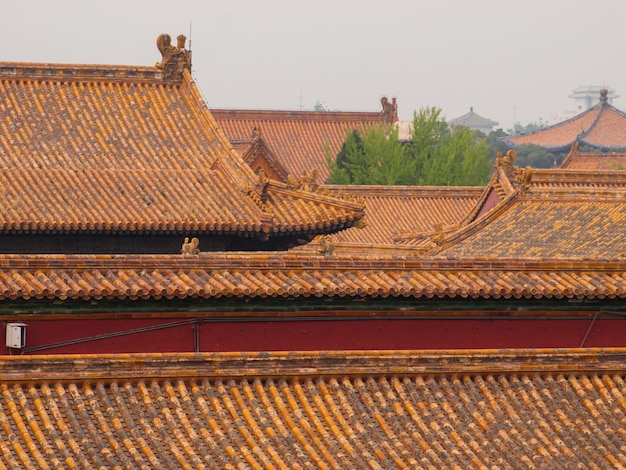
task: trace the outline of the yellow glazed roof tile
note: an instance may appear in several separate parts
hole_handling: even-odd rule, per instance
[[[166,79],[166,70],[153,67],[0,63],[0,177],[2,181],[0,230],[109,231],[173,231],[205,230],[214,232],[265,233],[326,233],[350,226],[362,216],[362,206],[333,198],[316,196],[301,188],[286,195],[279,185],[259,180],[232,147],[211,115],[188,71],[184,69],[177,79]],[[271,204],[263,205],[268,197]]]
[[[337,257],[330,258],[312,254],[242,253],[207,253],[192,257],[161,255],[110,255],[85,256],[79,255],[0,255],[0,299],[131,299],[214,298],[227,297],[249,299],[261,297],[290,298],[322,297],[381,298],[391,297],[406,298],[586,298],[593,299],[626,297],[625,260],[539,259],[492,258],[444,259]]]
[[[425,252],[432,256],[454,259],[471,259],[480,254],[490,258],[513,259],[593,259],[599,260],[621,259],[625,254],[621,236],[626,218],[626,172],[612,170],[592,171],[561,169],[546,170],[526,168],[517,168],[513,165],[515,153],[510,151],[506,158],[497,158],[494,175],[475,206],[457,228],[429,234],[421,243],[428,248]],[[499,194],[491,201],[497,187],[505,188],[504,194]]]
[[[331,352],[158,354],[71,356],[6,356],[0,359],[0,443],[0,460],[10,466],[27,469],[66,466],[117,468],[285,468],[416,468],[518,467],[521,461],[531,466],[567,468],[573,461],[591,468],[622,468],[625,464],[623,423],[625,416],[624,349],[533,350],[521,349],[480,351],[357,351]]]
[[[288,174],[296,176],[306,174],[315,168],[319,173],[321,182],[328,178],[328,170],[324,154],[329,148],[334,156],[338,153],[346,137],[346,133],[353,130],[362,131],[375,124],[382,122],[397,122],[397,113],[385,114],[384,107],[382,112],[339,112],[317,111],[285,111],[212,109],[211,112],[229,140],[239,147],[245,148],[253,144],[258,134],[271,153],[273,159]]]

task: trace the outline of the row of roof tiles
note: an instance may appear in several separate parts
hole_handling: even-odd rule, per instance
[[[329,175],[326,159],[327,151],[334,155],[339,152],[348,132],[354,130],[362,131],[375,124],[386,121],[379,112],[331,112],[226,110],[212,109],[211,113],[230,141],[236,143],[243,151],[255,141],[255,136],[260,137],[266,145],[270,152],[275,165],[279,165],[287,174],[300,175],[308,173],[314,169],[319,172],[320,181],[325,181]]]
[[[198,355],[36,358],[8,358],[0,361],[3,376],[0,386],[0,454],[6,468],[276,468],[567,468],[575,464],[583,468],[623,468],[626,464],[623,423],[626,418],[626,382],[614,368],[625,368],[623,349],[582,354],[541,351],[499,351],[447,354],[443,351],[431,358],[421,358],[422,353],[381,353],[269,354]],[[24,367],[54,370],[67,366],[63,381],[17,378]],[[483,372],[457,371],[453,364],[464,364],[464,369],[480,369],[483,358],[505,364],[505,376],[489,363]],[[180,378],[152,377],[146,368],[160,366],[181,374]],[[307,377],[323,363],[339,374],[313,378]],[[573,370],[572,364],[593,366],[584,372]],[[547,356],[552,365],[540,366]]]
[[[243,297],[333,297],[492,298],[621,298],[626,297],[626,281],[624,262],[601,263],[597,261],[533,262],[517,262],[513,260],[468,260],[462,263],[442,260],[438,263],[401,260],[329,259],[319,256],[310,256],[258,258],[253,255],[244,256],[240,253],[217,262],[217,256],[201,257],[188,264],[186,258],[148,255],[132,257],[118,256],[110,258],[48,256],[2,257],[0,261],[0,299],[133,299]]]
[[[45,75],[39,67],[33,72],[28,64],[0,64],[0,167],[2,183],[0,229],[23,231],[178,231],[235,232],[240,234],[277,233],[325,233],[350,226],[364,215],[362,205],[326,195],[314,195],[304,190],[288,190],[286,184],[261,182],[233,149],[213,119],[187,71],[176,82],[165,82],[156,75],[135,80],[112,80],[96,66],[96,74],[88,74],[93,66],[74,66],[75,74],[67,78]],[[50,66],[51,71],[71,70],[69,66]]]

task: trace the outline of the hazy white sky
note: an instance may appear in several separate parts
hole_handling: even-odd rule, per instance
[[[162,32],[174,37],[191,32],[194,76],[211,108],[252,109],[311,109],[318,100],[331,110],[379,111],[381,96],[397,97],[401,120],[410,120],[415,110],[425,106],[439,106],[449,120],[474,109],[478,114],[499,122],[505,130],[516,121],[524,124],[541,119],[548,120],[556,113],[574,109],[574,101],[567,97],[578,85],[603,85],[613,87],[620,97],[612,103],[623,111],[626,107],[626,43],[623,32],[626,21],[626,0],[311,0],[116,0],[96,1],[74,0],[19,0],[3,4],[0,32],[0,61],[152,65],[161,59],[154,40]]]

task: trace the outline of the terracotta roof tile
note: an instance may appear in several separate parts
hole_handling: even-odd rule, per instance
[[[407,233],[432,231],[437,224],[452,225],[458,224],[477,201],[483,190],[479,187],[428,187],[406,186],[342,186],[330,185],[325,187],[326,191],[350,195],[363,198],[366,209],[365,227],[346,230],[333,236],[336,245],[343,243],[357,245],[369,244],[373,246],[392,245],[398,236]]]
[[[320,181],[325,181],[329,175],[325,157],[326,148],[331,149],[333,156],[338,153],[346,137],[347,132],[353,130],[362,130],[381,121],[381,112],[339,112],[240,110],[212,109],[211,112],[228,139],[240,146],[244,142],[252,142],[254,129],[261,133],[262,139],[278,162],[288,174],[296,176],[307,174],[315,168],[319,173]]]
[[[305,191],[285,191],[284,186],[270,184],[263,193],[258,179],[235,152],[209,112],[188,71],[178,81],[164,81],[157,68],[2,63],[0,67],[0,135],[0,177],[2,181],[0,230],[107,231],[194,231],[256,233],[325,233],[350,226],[362,216],[362,206]]]
[[[606,97],[606,90],[601,90],[600,100],[597,105],[570,119],[534,132],[517,136],[512,136],[505,139],[509,143],[513,145],[534,144],[549,148],[557,149],[571,146],[575,142],[586,144],[602,148],[626,148],[626,114],[609,104]]]
[[[626,464],[623,448],[625,410],[624,349],[595,350],[386,351],[172,354],[91,356],[5,356],[1,361],[0,451],[2,463],[19,468],[42,468],[66,466],[121,468],[235,468],[240,465],[255,468],[360,468],[418,467],[422,468],[513,467],[521,465],[565,468],[575,461],[588,467],[620,468]]]
[[[325,257],[305,254],[292,254],[208,253],[193,258],[163,255],[126,256],[34,255],[25,256],[7,255],[0,257],[0,299],[168,299],[236,297],[241,298],[273,297],[278,298],[321,297],[383,298],[387,297],[440,298],[622,298],[626,296],[625,262],[620,260],[609,261],[565,259],[519,259],[473,258],[453,260],[439,259]]]
[[[502,166],[497,168],[496,173],[501,180],[509,180],[513,191],[485,215],[464,221],[461,228],[455,232],[444,233],[444,240],[438,242],[441,248],[435,248],[430,252],[437,252],[439,256],[451,258],[474,258],[477,253],[484,253],[491,257],[517,259],[537,258],[542,259],[576,258],[593,259],[618,259],[624,256],[624,247],[620,241],[626,218],[626,206],[623,201],[626,193],[626,173],[613,171],[533,170]]]
[[[620,171],[626,169],[626,154],[613,152],[609,153],[580,153],[578,144],[574,144],[568,155],[563,161],[559,168],[571,170],[589,170],[612,171]]]

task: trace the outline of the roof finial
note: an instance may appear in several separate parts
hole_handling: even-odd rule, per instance
[[[382,110],[380,113],[380,117],[382,121],[389,123],[394,123],[398,121],[397,106],[397,102],[395,97],[393,97],[391,103],[389,101],[385,96],[381,98]]]
[[[608,90],[605,88],[601,88],[600,91],[600,102],[607,102],[607,100]]]
[[[157,68],[163,69],[163,78],[167,81],[174,81],[182,79],[182,73],[185,68],[191,70],[191,54],[189,50],[185,49],[186,36],[182,34],[177,37],[177,46],[170,45],[172,41],[169,34],[160,34],[157,39],[157,46],[162,55],[162,61],[155,64]]]

